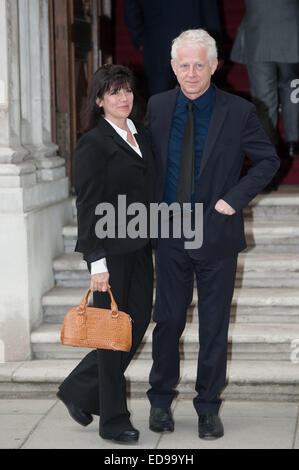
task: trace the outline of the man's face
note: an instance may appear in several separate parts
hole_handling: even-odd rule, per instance
[[[171,65],[183,92],[189,99],[194,100],[200,96],[209,88],[212,76],[217,68],[218,63],[217,58],[211,67],[207,57],[207,50],[201,47],[199,48],[194,47],[187,44],[178,48],[177,53],[177,61],[172,60]]]

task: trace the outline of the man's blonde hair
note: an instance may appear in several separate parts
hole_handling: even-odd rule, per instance
[[[203,29],[191,29],[183,32],[176,38],[172,41],[171,58],[177,63],[177,49],[185,45],[188,45],[195,48],[205,48],[207,51],[207,56],[211,67],[217,58],[217,50],[216,43],[214,39],[208,32]]]

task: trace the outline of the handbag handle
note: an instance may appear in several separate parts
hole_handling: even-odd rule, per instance
[[[88,300],[89,295],[91,292],[90,288],[88,288],[81,302],[79,307],[77,309],[78,314],[84,314],[87,312],[86,311]],[[108,292],[110,296],[111,302],[111,314],[113,317],[117,317],[118,315],[118,307],[112,293],[111,289],[108,286]]]

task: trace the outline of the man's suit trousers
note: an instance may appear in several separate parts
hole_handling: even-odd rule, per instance
[[[119,309],[129,314],[132,318],[132,347],[130,353],[108,350],[93,350],[84,358],[59,387],[64,397],[72,402],[86,412],[100,416],[100,433],[110,438],[116,437],[128,427],[130,415],[126,402],[126,382],[124,373],[141,342],[150,320],[152,307],[153,291],[153,275],[152,252],[149,244],[136,252],[120,255],[106,256],[107,264],[110,275],[110,286]],[[108,293],[94,292],[94,306],[101,308],[110,308],[110,297]]]
[[[291,95],[294,88],[290,87],[293,79],[298,78],[299,70],[299,64],[267,62],[254,62],[246,64],[250,83],[250,93],[257,108],[257,112],[264,129],[273,145],[278,145],[278,139],[277,127],[278,121],[278,112],[279,104],[281,104],[285,139],[288,142],[299,142],[299,104],[291,101]]]
[[[175,395],[175,387],[180,377],[180,362],[179,341],[185,327],[187,309],[192,300],[194,287],[194,273],[196,277],[198,296],[199,338],[200,347],[198,357],[197,377],[195,387],[197,395],[193,403],[198,414],[217,414],[221,403],[219,395],[225,384],[226,376],[227,350],[227,337],[231,303],[233,294],[237,260],[237,256],[211,261],[199,261],[191,258],[188,251],[184,249],[182,239],[159,239],[156,254],[157,293],[153,319],[156,323],[153,334],[153,364],[150,376],[150,382],[151,388],[148,392],[148,397],[153,407],[169,407]],[[195,321],[192,326],[197,329]]]

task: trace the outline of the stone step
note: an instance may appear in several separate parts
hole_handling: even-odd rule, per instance
[[[236,322],[257,323],[299,323],[299,291],[295,288],[286,288],[282,289],[272,288],[236,288],[233,296],[231,312],[231,320]],[[62,323],[66,312],[72,307],[80,304],[85,292],[85,288],[75,288],[55,287],[44,295],[42,301],[44,322],[49,323]],[[193,299],[188,310],[188,322],[198,322],[197,307],[197,290],[194,289]],[[92,305],[92,294],[89,300]],[[154,293],[154,302],[155,300],[155,291]]]
[[[299,256],[292,253],[275,253],[271,254],[267,253],[262,254],[252,253],[240,253],[238,260],[238,264],[236,280],[236,287],[295,287],[299,288]],[[80,253],[65,253],[54,260],[53,265],[55,281],[57,286],[66,287],[82,287],[87,288],[90,282],[90,275],[87,269],[86,264]]]
[[[255,253],[290,253],[299,254],[299,220],[286,219],[282,220],[278,218],[271,221],[266,218],[263,220],[249,220],[245,218],[244,221],[246,239],[248,247],[246,252]]]
[[[278,252],[282,253],[286,252],[291,253],[299,253],[299,217],[296,219],[290,217],[282,219],[278,217],[270,221],[266,215],[264,219],[260,218],[259,219],[245,218],[245,231],[248,248],[247,250],[258,252]],[[63,228],[63,235],[65,252],[70,253],[74,251],[77,237],[77,226],[75,220],[74,223]]]
[[[298,219],[299,211],[299,186],[295,185],[289,186],[285,185],[280,187],[278,191],[273,192],[269,194],[261,193],[249,203],[248,207],[245,208],[243,213],[245,217],[256,219],[276,220],[276,222],[290,218]]]
[[[88,271],[86,263],[83,259],[82,255],[79,253],[72,252],[74,253],[64,253],[60,255],[60,256],[53,260],[53,265],[54,277],[56,286],[67,287],[80,287],[87,288],[90,282],[90,275]]]
[[[73,223],[73,224],[68,225],[64,226],[62,232],[64,244],[64,249],[66,253],[69,253],[74,251],[76,243],[77,237],[77,225],[75,219]]]
[[[291,253],[264,253],[249,252],[245,253],[241,253],[238,258],[238,264],[236,278],[236,287],[257,288],[261,287],[266,288],[292,288],[290,287],[299,288],[299,254]]]
[[[299,324],[280,324],[274,325],[256,324],[230,324],[228,339],[228,357],[233,360],[271,360],[275,361],[280,360],[286,361],[290,359],[293,345],[297,338],[299,344]],[[86,348],[70,347],[62,345],[60,341],[61,324],[43,324],[31,333],[31,341],[33,353],[36,359],[81,359],[86,353]],[[191,324],[187,324],[180,341],[180,350],[181,358],[187,360],[196,359],[198,354],[198,329]],[[139,349],[137,353],[140,359],[150,359],[152,356],[152,335],[154,324],[150,323]]]
[[[289,361],[228,361],[227,376],[228,383],[222,394],[223,399],[281,401],[299,402],[299,384],[298,363],[293,363]],[[80,361],[76,360],[33,360],[31,361],[4,363],[0,365],[0,398],[55,398],[58,386]],[[148,379],[152,361],[136,359],[131,362],[126,372],[128,391],[132,397],[145,397],[149,386]],[[177,387],[180,398],[192,398],[196,395],[195,388],[197,361],[187,360],[181,362],[181,377]]]

